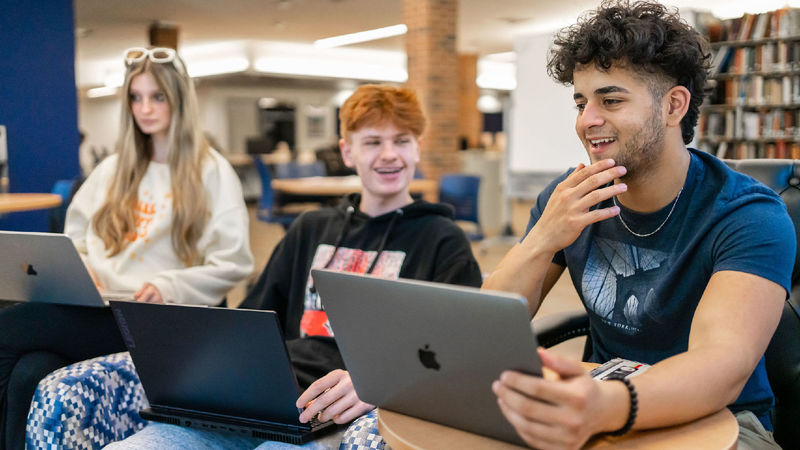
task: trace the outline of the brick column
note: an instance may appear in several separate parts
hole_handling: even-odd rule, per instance
[[[466,138],[467,142],[469,148],[476,148],[480,140],[480,134],[482,130],[482,116],[477,106],[477,102],[479,97],[479,89],[476,82],[477,74],[477,68],[478,54],[459,54],[458,59],[459,91],[459,108],[458,112],[459,130],[459,138]]]
[[[178,46],[178,39],[179,31],[177,25],[158,22],[153,22],[148,29],[149,42],[152,47],[163,47],[175,49],[177,50]]]
[[[416,90],[428,119],[428,126],[422,142],[422,151],[420,167],[426,178],[439,179],[442,174],[460,170],[460,159],[458,153],[458,135],[459,131],[458,114],[459,101],[458,60],[456,49],[457,0],[403,0],[404,22],[408,28],[406,39],[406,48],[408,60],[408,85]]]

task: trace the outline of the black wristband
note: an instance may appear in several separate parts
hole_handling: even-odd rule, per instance
[[[621,436],[629,432],[632,428],[635,422],[638,410],[638,401],[636,392],[634,387],[628,379],[623,377],[613,378],[613,379],[621,382],[625,385],[628,391],[630,399],[630,407],[627,420],[623,427],[615,431],[607,433],[612,436]]]

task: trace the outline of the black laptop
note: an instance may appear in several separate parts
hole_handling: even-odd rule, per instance
[[[302,424],[298,419],[300,412],[295,403],[301,392],[288,356],[276,312],[196,306],[152,304],[121,301],[111,301],[112,310],[140,378],[150,407],[139,412],[143,419],[213,431],[225,431],[268,440],[303,444],[337,428],[333,422]]]

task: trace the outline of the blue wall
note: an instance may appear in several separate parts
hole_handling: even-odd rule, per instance
[[[0,19],[0,124],[6,125],[9,160],[10,192],[50,192],[56,180],[75,178],[79,173],[78,153],[79,141],[77,118],[77,96],[75,80],[74,16],[72,0],[46,0],[42,1],[4,1]],[[4,214],[0,219],[0,229],[11,230],[48,231],[48,211]]]

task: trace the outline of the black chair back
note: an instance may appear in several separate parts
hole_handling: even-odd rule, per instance
[[[773,415],[774,435],[777,442],[784,448],[796,448],[800,443],[800,283],[797,276],[800,271],[800,250],[796,256],[792,278],[792,287],[789,299],[786,301],[780,322],[765,354],[766,365],[769,381],[775,395],[776,403]],[[780,194],[786,204],[788,212],[794,224],[800,245],[800,160],[751,159],[725,161],[729,166],[762,182]]]

